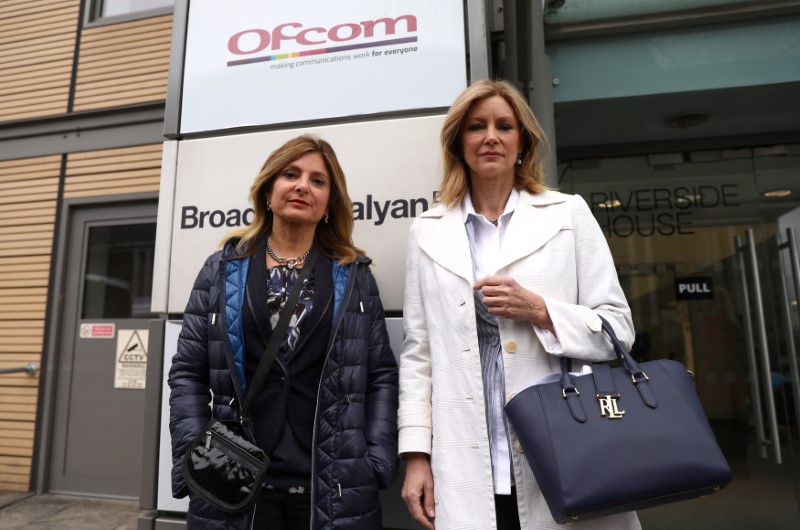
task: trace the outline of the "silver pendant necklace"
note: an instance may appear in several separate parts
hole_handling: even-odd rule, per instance
[[[266,244],[269,255],[280,265],[284,265],[291,269],[297,266],[301,266],[310,253],[310,249],[300,256],[293,258],[286,258],[278,256],[271,247],[269,235]]]

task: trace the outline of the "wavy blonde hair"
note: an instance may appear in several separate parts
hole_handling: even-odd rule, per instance
[[[322,253],[344,264],[353,262],[358,254],[364,255],[364,251],[354,245],[352,235],[354,224],[353,205],[347,191],[345,176],[334,151],[329,143],[313,135],[305,134],[290,140],[276,149],[269,155],[251,186],[249,197],[255,212],[253,223],[249,226],[233,232],[225,239],[238,238],[237,247],[244,256],[252,255],[260,239],[271,232],[273,223],[273,212],[267,209],[267,195],[271,193],[274,179],[286,166],[307,153],[319,153],[322,157],[331,180],[331,189],[328,203],[329,211],[329,222],[320,221],[316,227],[314,240]]]
[[[522,164],[515,167],[514,188],[523,189],[535,194],[546,190],[544,168],[544,163],[547,153],[547,142],[543,131],[523,95],[509,82],[502,80],[487,80],[477,81],[460,93],[449,109],[442,127],[440,138],[444,170],[440,188],[440,201],[447,207],[461,201],[469,188],[469,169],[463,159],[461,136],[463,122],[472,106],[478,101],[495,96],[500,96],[509,104],[517,120],[522,141]]]

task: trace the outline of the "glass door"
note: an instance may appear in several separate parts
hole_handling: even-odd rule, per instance
[[[634,317],[637,337],[631,353],[640,361],[669,358],[682,362],[694,373],[697,390],[713,430],[734,474],[732,484],[709,498],[686,501],[642,511],[640,515],[644,529],[747,528],[794,529],[800,525],[800,437],[796,342],[800,328],[797,279],[786,229],[800,226],[800,187],[793,187],[800,169],[800,157],[754,156],[755,150],[743,150],[731,158],[703,156],[708,162],[692,163],[693,155],[685,154],[685,163],[666,166],[649,164],[646,157],[597,160],[566,168],[562,189],[585,197],[607,238]]]

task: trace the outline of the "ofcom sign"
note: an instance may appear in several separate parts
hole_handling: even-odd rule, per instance
[[[397,2],[358,0],[342,3],[319,1],[299,3],[256,0],[241,0],[232,3],[209,0],[193,0],[190,5],[182,101],[181,132],[185,133],[410,110],[447,107],[466,84],[465,40],[462,2],[453,0],[406,0],[399,8]]]

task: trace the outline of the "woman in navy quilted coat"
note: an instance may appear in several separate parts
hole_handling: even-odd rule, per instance
[[[191,496],[187,522],[190,529],[376,529],[382,527],[378,491],[390,484],[397,474],[397,366],[389,344],[378,288],[369,268],[370,261],[352,242],[353,214],[342,170],[329,143],[305,134],[291,140],[270,154],[249,190],[255,214],[253,224],[235,234],[204,263],[191,293],[169,377],[173,463],[172,484],[174,497]],[[313,244],[321,250],[311,275],[302,288],[287,331],[265,385],[252,408],[251,434],[271,459],[255,509],[241,514],[228,514],[216,509],[188,490],[179,469],[183,455],[211,419],[238,419],[244,399],[283,303],[297,279]]]

